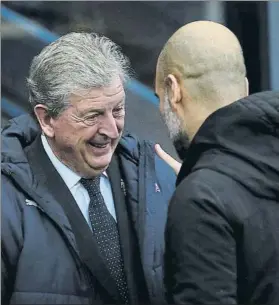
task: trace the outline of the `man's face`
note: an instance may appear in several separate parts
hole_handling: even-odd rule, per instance
[[[163,101],[159,101],[163,105],[160,107],[162,116],[165,123],[168,129],[170,138],[173,143],[174,146],[180,159],[183,160],[188,149],[190,144],[190,141],[186,133],[183,128],[183,125],[181,121],[172,110],[170,106],[170,102],[168,97],[167,92],[165,92]]]
[[[94,88],[82,96],[78,95],[73,95],[71,102],[71,106],[64,111],[61,115],[52,120],[52,124],[54,136],[51,138],[52,148],[61,161],[80,175],[87,178],[96,176],[105,170],[108,166],[121,136],[124,127],[125,107],[125,92],[121,81],[119,80],[108,87],[100,88]]]
[[[159,68],[159,63],[157,63],[156,74],[155,86],[156,94],[160,101],[160,111],[163,119],[168,129],[170,138],[175,148],[180,159],[183,160],[190,144],[189,137],[184,129],[184,125],[179,117],[172,111],[169,98],[168,93],[166,89],[163,85],[164,81],[161,72]]]

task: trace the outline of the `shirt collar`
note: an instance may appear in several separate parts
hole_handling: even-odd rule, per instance
[[[41,134],[41,138],[43,146],[45,150],[53,165],[56,169],[62,178],[69,189],[73,188],[79,181],[82,178],[58,159],[53,152],[45,136]],[[108,178],[107,173],[103,172],[102,176]]]

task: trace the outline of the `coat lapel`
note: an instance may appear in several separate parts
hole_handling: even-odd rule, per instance
[[[62,228],[67,237],[71,239],[71,243],[75,245],[75,241],[79,251],[76,250],[83,261],[96,279],[114,300],[119,300],[119,294],[115,282],[111,276],[99,252],[97,244],[89,227],[71,193],[61,177],[50,161],[43,147],[40,136],[39,136],[29,148],[27,152],[27,156],[33,173],[37,180],[37,185],[38,189],[47,189],[47,194],[51,194],[55,202],[60,203],[55,207],[53,203],[44,206],[43,208],[46,213],[50,215],[53,220]],[[58,213],[53,213],[54,206]],[[69,231],[75,233],[69,236],[69,235]]]

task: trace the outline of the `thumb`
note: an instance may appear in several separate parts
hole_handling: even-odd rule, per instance
[[[155,146],[155,150],[158,156],[163,160],[171,167],[172,167],[176,175],[178,175],[179,172],[181,167],[181,163],[177,161],[167,153],[163,150],[159,144],[156,144]]]

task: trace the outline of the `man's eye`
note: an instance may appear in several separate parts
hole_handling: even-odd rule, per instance
[[[120,107],[119,107],[115,109],[114,108],[114,112],[118,113],[124,110],[124,106]]]
[[[93,120],[98,117],[99,114],[93,114],[84,118],[86,119],[84,120]]]
[[[86,116],[83,120],[84,123],[88,125],[90,125],[95,124],[96,120],[99,115],[100,114],[91,114],[93,115]]]

